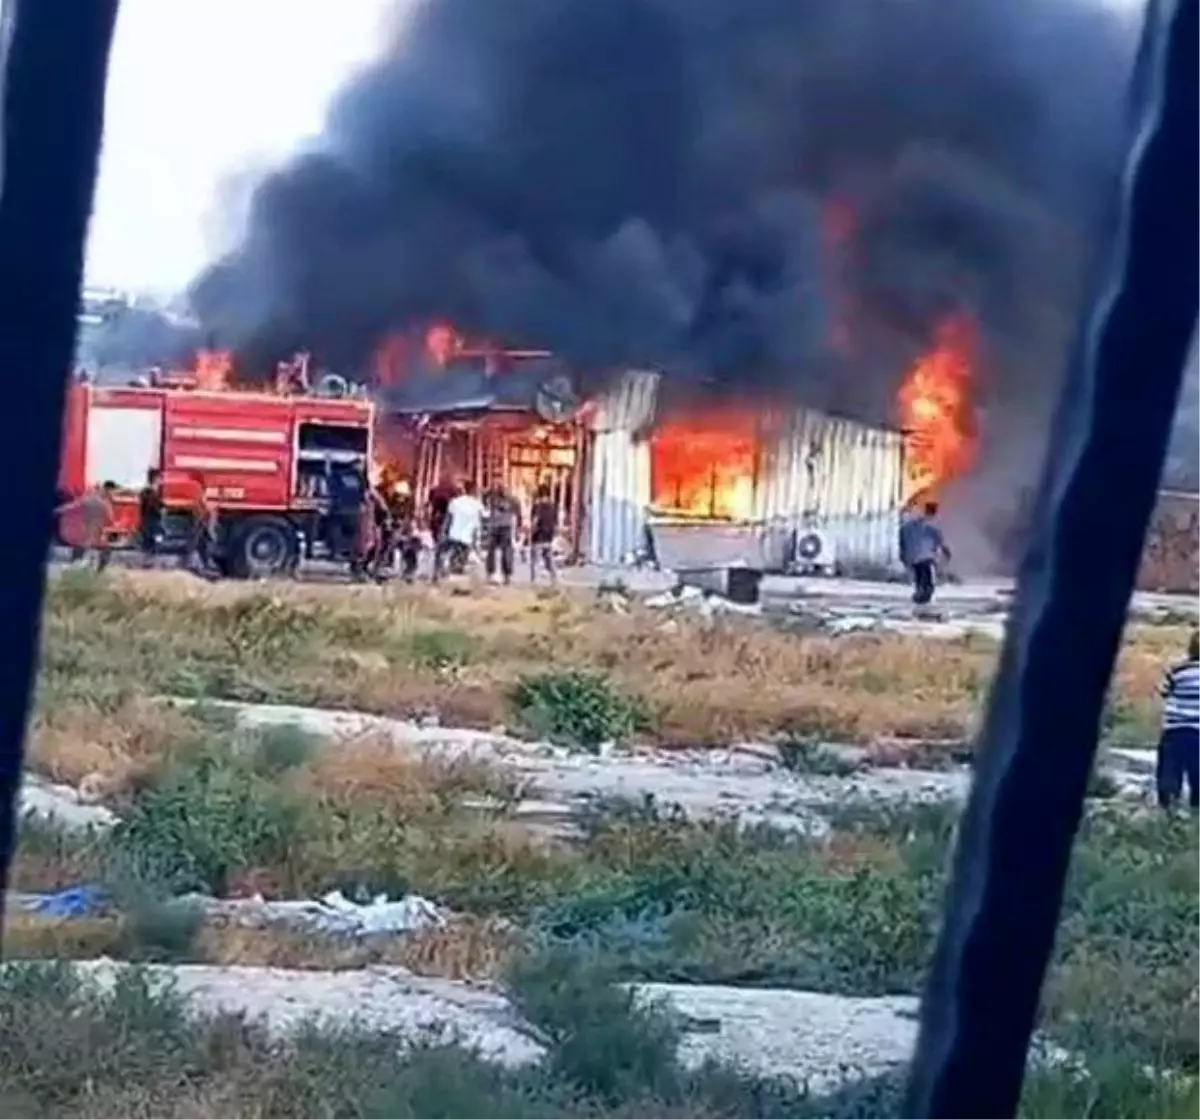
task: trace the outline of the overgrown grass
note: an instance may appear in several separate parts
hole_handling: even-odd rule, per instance
[[[8,966],[0,980],[0,1098],[6,1115],[82,1117],[203,1116],[466,1117],[840,1115],[790,1084],[763,1082],[717,1067],[686,1071],[675,1058],[679,1031],[665,1012],[639,1006],[608,984],[606,976],[559,959],[524,968],[517,978],[518,1000],[547,1049],[545,1059],[530,1068],[503,1071],[457,1045],[405,1040],[346,1031],[308,1029],[289,1039],[271,1038],[259,1028],[230,1017],[197,1018],[174,992],[135,970],[121,973],[110,988],[78,975],[67,966]]]
[[[560,952],[522,959],[512,974],[512,995],[545,1055],[532,1065],[509,1070],[489,1063],[456,1043],[309,1025],[288,1036],[270,1036],[260,1025],[190,1007],[169,985],[134,967],[118,972],[107,984],[61,963],[7,965],[0,976],[0,1113],[31,1117],[214,1117],[231,1116],[440,1117],[856,1117],[897,1115],[903,1083],[902,1070],[815,1096],[789,1080],[766,1080],[714,1064],[688,1069],[679,1060],[681,1025],[672,1014],[616,986],[603,966]],[[1166,1077],[1127,1064],[1035,1069],[1026,1084],[1022,1117],[1187,1117],[1196,1113],[1195,1077]]]
[[[279,585],[268,591],[235,584],[204,585],[172,573],[113,573],[104,579],[56,578],[50,583],[45,621],[40,709],[45,728],[41,753],[49,762],[67,749],[52,731],[58,711],[94,712],[88,751],[124,755],[136,765],[141,742],[123,743],[116,727],[146,693],[317,704],[401,715],[439,713],[445,722],[487,727],[517,719],[528,697],[518,684],[565,673],[564,680],[602,679],[606,691],[649,719],[638,731],[668,742],[711,743],[784,731],[805,738],[862,742],[895,735],[929,740],[962,738],[968,733],[994,666],[995,644],[985,640],[935,641],[893,634],[826,636],[781,633],[754,619],[680,619],[664,628],[661,617],[634,604],[627,613],[597,612],[591,597],[537,593],[516,588],[465,595],[424,587],[393,589]],[[1152,738],[1161,670],[1186,644],[1186,626],[1130,628],[1113,693],[1120,737]]]
[[[468,955],[454,942],[430,947],[424,970],[471,957],[478,969],[496,975],[521,942],[601,956],[621,978],[781,986],[850,994],[915,993],[920,989],[940,913],[946,865],[954,836],[954,809],[948,805],[843,808],[825,838],[696,822],[652,804],[602,806],[587,820],[581,840],[570,845],[539,840],[506,815],[504,779],[476,763],[413,762],[370,742],[309,758],[281,771],[236,735],[179,758],[130,794],[123,822],[105,839],[74,841],[35,828],[23,838],[17,864],[20,882],[35,885],[25,864],[27,845],[43,873],[56,843],[70,868],[90,867],[112,879],[211,891],[306,897],[335,887],[350,892],[419,892],[474,916],[492,929]],[[1197,826],[1192,820],[1092,812],[1080,836],[1045,1008],[1046,1025],[1065,1046],[1115,1062],[1135,1059],[1148,1066],[1195,1071],[1197,1063]],[[228,934],[209,937],[202,956],[230,961],[239,951],[265,963],[313,964],[371,959],[287,939]],[[474,793],[499,806],[481,813],[464,811],[460,800]],[[500,919],[513,922],[514,935],[493,937]]]

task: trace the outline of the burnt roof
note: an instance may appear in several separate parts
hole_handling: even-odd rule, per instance
[[[507,369],[489,374],[478,361],[453,361],[435,372],[420,375],[379,391],[376,396],[379,406],[387,413],[398,415],[432,414],[471,411],[522,411],[535,409],[538,392],[548,380],[566,375],[567,370],[561,361],[551,358],[528,358],[513,362]]]

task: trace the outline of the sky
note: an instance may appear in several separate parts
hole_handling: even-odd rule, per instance
[[[173,293],[183,288],[220,247],[230,228],[218,200],[231,180],[245,180],[286,158],[302,141],[319,133],[326,105],[334,91],[377,47],[394,0],[122,0],[109,69],[104,143],[88,247],[87,282],[92,285]]]

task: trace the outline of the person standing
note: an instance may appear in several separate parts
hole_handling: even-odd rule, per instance
[[[94,559],[97,572],[103,572],[108,566],[111,556],[111,544],[110,537],[114,520],[113,499],[117,489],[115,482],[105,481],[99,486],[93,487],[78,498],[59,506],[54,514],[61,519],[72,514],[78,514],[78,523],[68,531],[73,538],[71,542],[71,561],[78,564],[90,554]]]
[[[1162,729],[1157,752],[1156,781],[1159,806],[1170,809],[1180,796],[1186,778],[1190,808],[1196,810],[1200,805],[1200,634],[1193,632],[1189,640],[1187,660],[1176,665],[1167,672],[1160,690],[1163,700]]]
[[[520,526],[520,509],[518,503],[502,484],[497,484],[488,493],[486,505],[486,516],[487,520],[485,562],[486,573],[489,580],[493,580],[497,573],[497,561],[504,585],[510,584],[513,575],[515,538]]]
[[[531,509],[530,524],[530,581],[536,584],[539,562],[548,574],[551,584],[556,583],[557,577],[554,556],[554,545],[558,528],[558,508],[553,499],[550,485],[543,483],[538,486]]]
[[[445,546],[449,557],[451,573],[460,574],[464,571],[471,550],[475,544],[483,522],[485,511],[483,504],[477,496],[475,483],[470,479],[463,483],[462,492],[452,499],[448,506],[445,533]]]
[[[938,563],[951,560],[951,554],[937,521],[939,508],[936,502],[930,501],[924,504],[920,514],[909,514],[902,520],[900,528],[900,559],[909,570],[914,587],[913,602],[920,607],[931,602],[935,590]]]
[[[363,471],[360,480],[360,498],[357,510],[356,527],[351,564],[351,574],[354,579],[375,578],[378,573],[378,558],[385,534],[387,514],[386,506],[376,487]]]
[[[435,581],[440,578],[447,553],[453,551],[449,546],[446,536],[450,504],[459,493],[459,489],[449,477],[443,476],[440,482],[429,491],[426,517],[433,548],[433,577]]]
[[[216,549],[219,511],[215,502],[209,499],[203,478],[197,475],[194,480],[196,488],[191,511],[192,516],[189,565],[195,573],[206,578],[217,573],[217,560]]]
[[[387,502],[391,514],[392,538],[389,544],[389,551],[399,552],[401,579],[410,584],[416,576],[421,548],[421,542],[416,528],[415,507],[411,485],[406,479],[398,479],[392,486],[387,495]]]
[[[161,472],[156,468],[151,468],[147,473],[146,482],[139,494],[139,546],[144,567],[155,567],[160,544],[162,539],[164,505]]]

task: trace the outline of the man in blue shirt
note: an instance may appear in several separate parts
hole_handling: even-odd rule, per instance
[[[914,587],[913,602],[918,605],[926,605],[932,600],[935,588],[937,564],[941,561],[948,561],[951,555],[936,520],[939,508],[936,502],[930,501],[925,503],[920,514],[908,514],[903,516],[900,527],[900,559],[910,572]]]
[[[1195,811],[1200,803],[1200,636],[1193,631],[1189,643],[1187,660],[1176,665],[1167,672],[1161,688],[1163,703],[1162,732],[1158,748],[1157,773],[1157,787],[1159,803],[1164,808],[1170,808],[1179,798],[1185,777],[1187,782],[1190,807]]]

